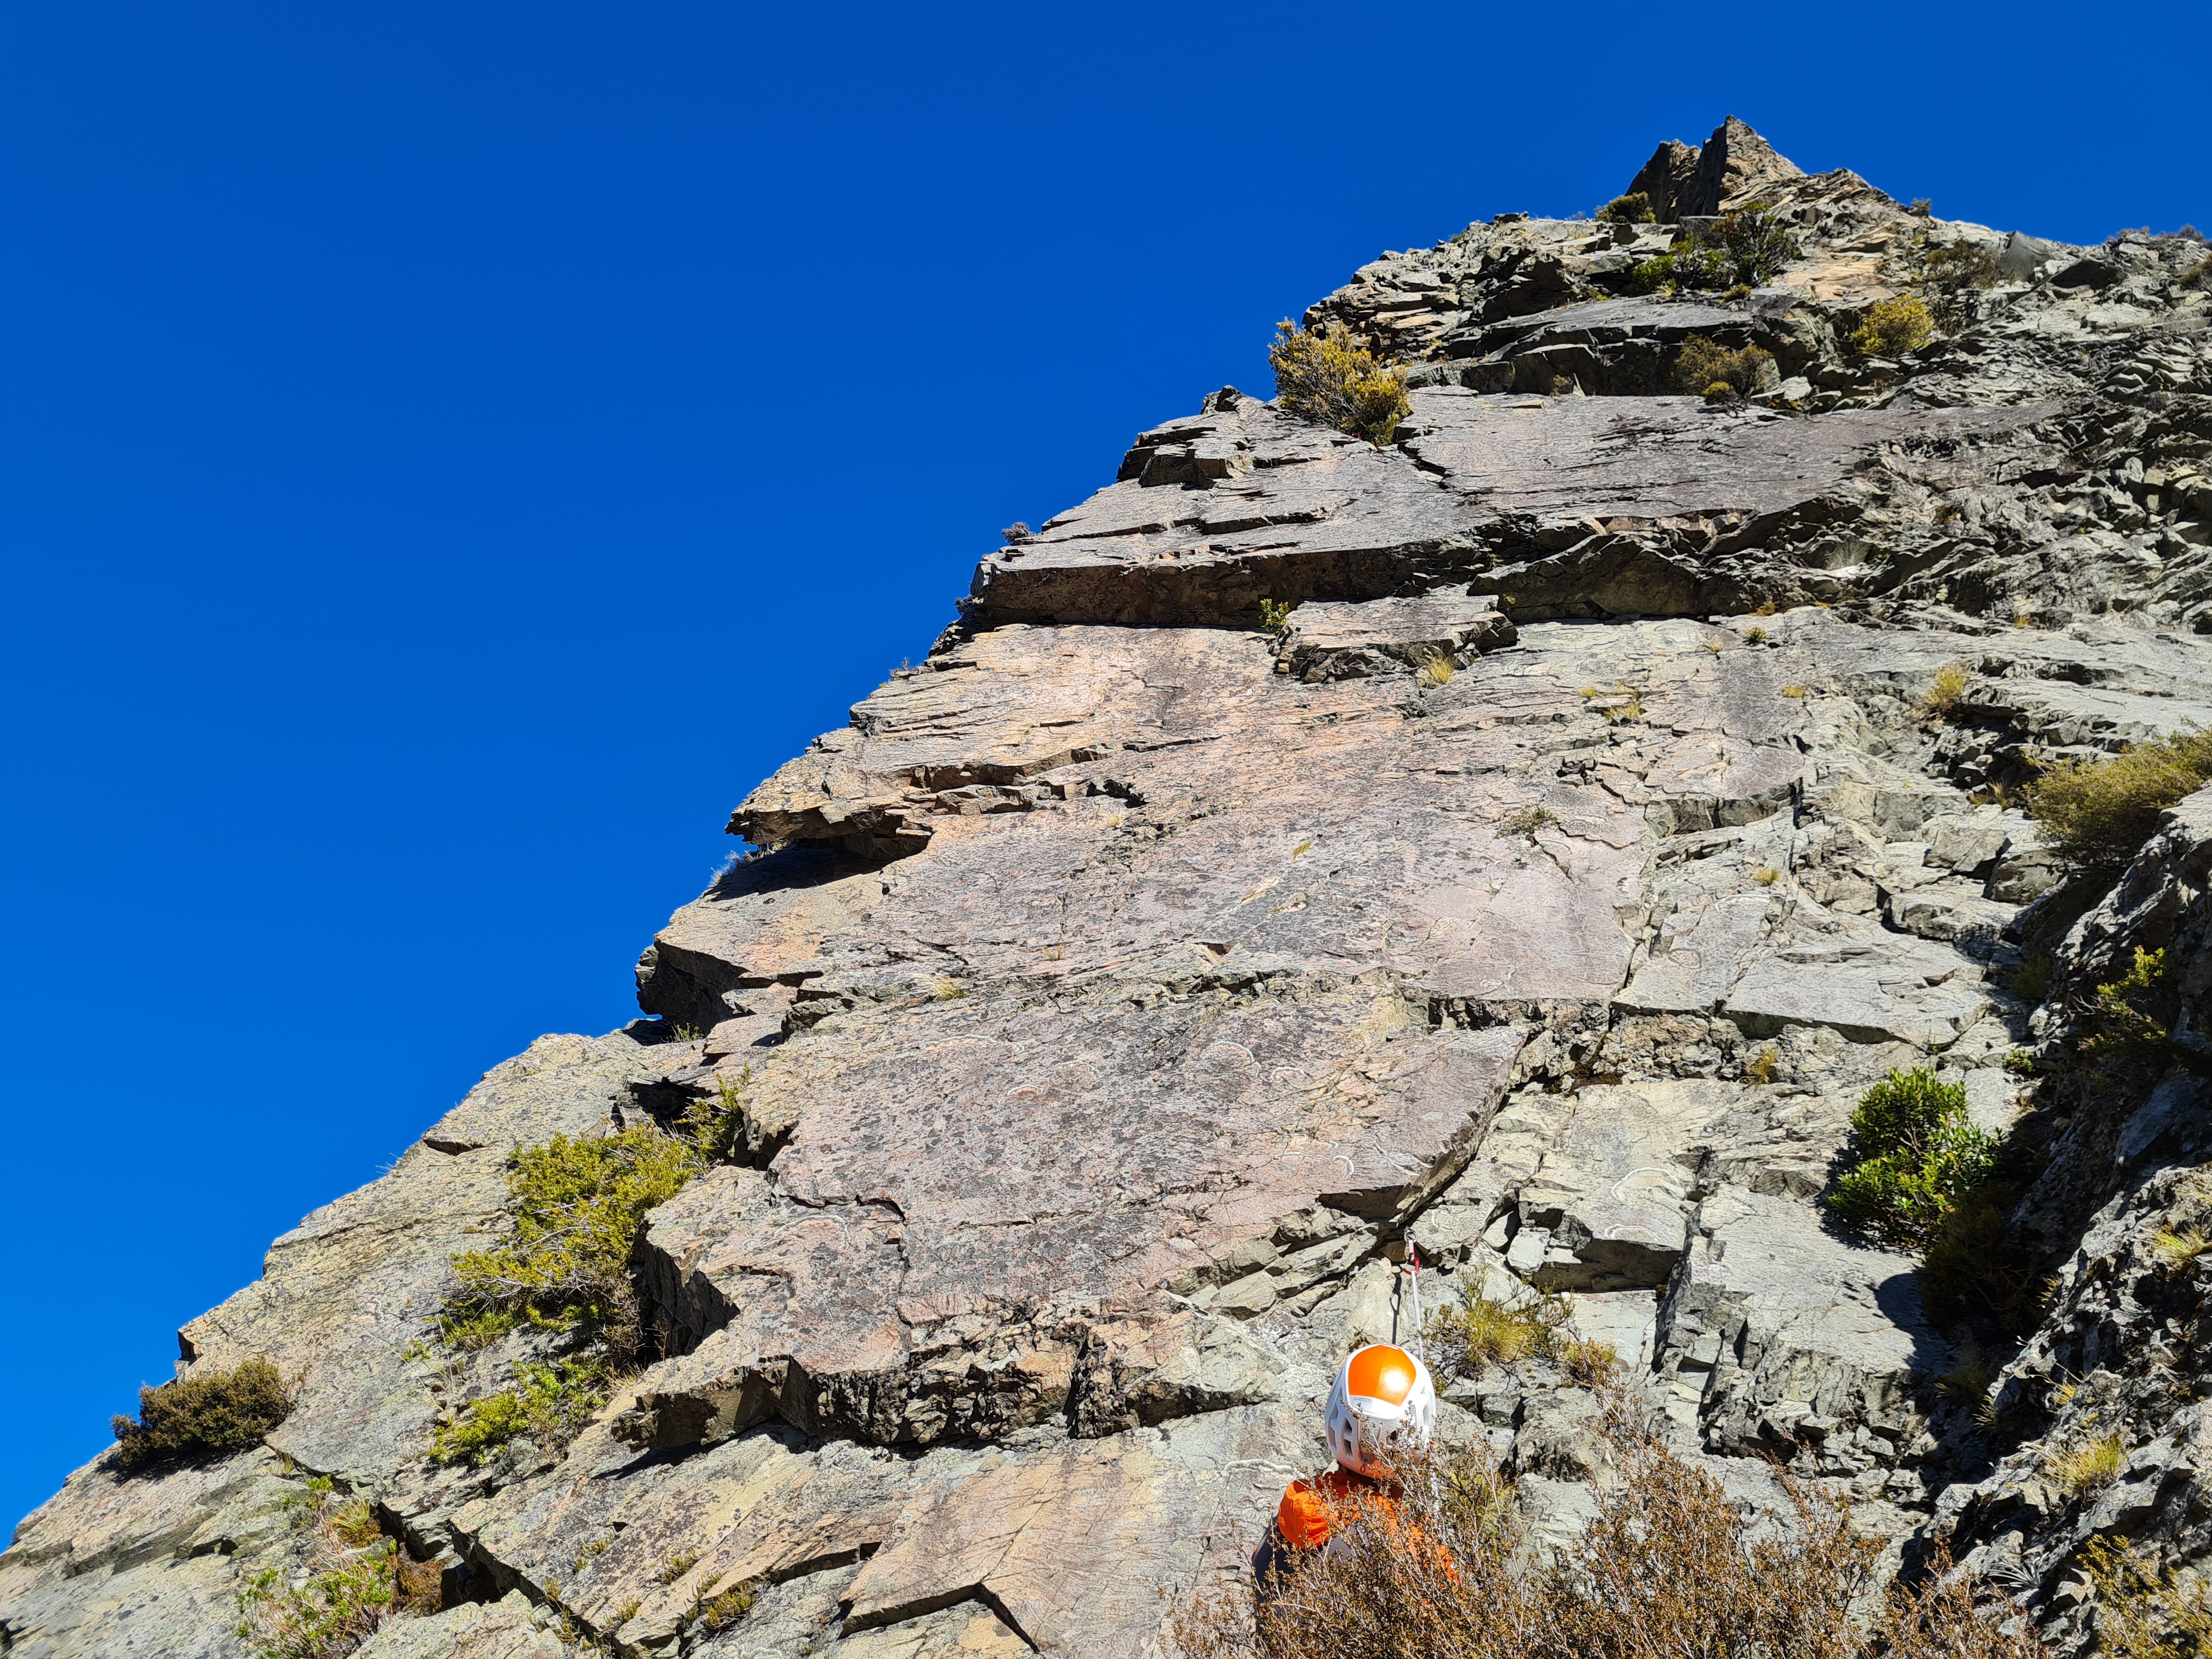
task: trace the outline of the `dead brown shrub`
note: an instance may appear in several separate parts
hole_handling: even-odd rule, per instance
[[[2031,1638],[2005,1629],[2009,1604],[1986,1605],[1978,1584],[1951,1581],[1949,1560],[1940,1553],[1923,1585],[1875,1595],[1878,1543],[1854,1534],[1844,1513],[1784,1480],[1794,1517],[1747,1519],[1715,1480],[1635,1427],[1625,1394],[1607,1389],[1604,1435],[1623,1484],[1597,1495],[1597,1515],[1580,1540],[1547,1554],[1532,1550],[1512,1521],[1511,1486],[1481,1454],[1447,1449],[1408,1468],[1395,1500],[1347,1505],[1334,1520],[1341,1547],[1304,1555],[1257,1600],[1249,1582],[1221,1586],[1181,1604],[1168,1627],[1170,1650],[1191,1659],[2028,1659],[2042,1651]]]

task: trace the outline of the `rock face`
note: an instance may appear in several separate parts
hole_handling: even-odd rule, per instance
[[[548,1036],[492,1073],[386,1175],[276,1241],[261,1279],[184,1330],[183,1370],[266,1353],[299,1379],[299,1405],[264,1449],[135,1479],[96,1459],[0,1553],[0,1648],[11,1655],[234,1654],[237,1589],[284,1553],[301,1479],[325,1474],[441,1577],[444,1611],[390,1624],[362,1653],[547,1656],[587,1638],[620,1654],[1142,1654],[1170,1597],[1247,1556],[1284,1481],[1322,1462],[1317,1407],[1348,1346],[1407,1332],[1398,1264],[1415,1241],[1441,1287],[1553,1291],[1731,1491],[1765,1491],[1772,1456],[1910,1548],[1940,1534],[2015,1589],[2061,1644],[2084,1638],[2079,1547],[2115,1528],[2181,1566],[2212,1551],[2202,1516],[2193,1266],[2157,1239],[2200,1224],[2209,805],[2185,801],[2117,887],[2070,879],[2015,802],[2034,766],[2212,721],[2212,311],[2200,244],[2129,234],[2088,250],[1917,217],[1847,172],[1807,177],[1733,118],[1700,149],[1667,144],[1634,179],[1667,224],[1759,199],[1788,219],[1802,246],[1770,286],[1727,299],[1629,293],[1674,229],[1502,217],[1428,249],[1384,255],[1307,315],[1356,328],[1410,362],[1412,414],[1379,449],[1230,388],[1139,438],[1096,495],[982,560],[953,628],[739,805],[730,825],[757,848],[671,920],[637,964],[641,1021],[605,1037]],[[430,1461],[431,1428],[557,1347],[541,1332],[458,1356],[429,1340],[453,1255],[501,1234],[514,1148],[678,1119],[702,1102],[733,1111],[727,1155],[647,1218],[632,1262],[653,1342],[573,1443],[517,1439],[479,1467]],[[2057,1273],[2053,1301],[1977,1407],[1936,1386],[1988,1333],[1929,1316],[1912,1260],[1836,1231],[1822,1202],[1858,1093],[1890,1067],[1932,1066],[1965,1086],[1977,1121],[2038,1150],[2040,1172],[2006,1225]],[[1572,1379],[1540,1363],[1447,1381],[1445,1421],[1522,1474],[1537,1532],[1570,1523],[1598,1468]],[[2181,966],[2171,1054],[2129,1089],[2078,1103],[2007,1057],[2067,1049],[2074,1021],[2142,948]],[[1692,335],[1773,355],[1765,387],[1727,407],[1674,393],[1673,362]],[[2126,1435],[2123,1478],[2094,1493],[2061,1492],[2044,1470],[2094,1410]],[[1894,362],[1847,343],[1872,303],[1908,289],[1933,297],[1940,332]],[[1990,287],[1942,285],[1929,241],[1989,254]],[[2028,952],[2052,962],[2041,1008],[2014,993]]]

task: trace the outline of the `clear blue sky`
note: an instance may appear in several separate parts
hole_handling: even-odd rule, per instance
[[[745,790],[934,637],[1000,525],[1047,517],[1108,479],[1127,438],[1227,381],[1264,391],[1268,331],[1383,248],[1426,243],[1498,210],[1584,211],[1620,191],[1660,138],[1698,140],[1732,111],[1809,170],[1845,165],[1944,214],[2074,240],[2212,218],[2212,149],[2196,72],[2212,55],[2203,7],[2148,3],[2117,21],[2069,4],[1666,13],[1635,7],[797,7],[528,3],[170,4],[10,0],[0,10],[0,719],[4,722],[6,1127],[0,1222],[11,1293],[0,1334],[0,1527],[105,1443],[106,1416],[170,1371],[175,1327],[253,1277],[268,1240],[383,1166],[489,1066],[545,1030],[606,1030],[632,1017],[631,963],[730,848],[719,826]]]

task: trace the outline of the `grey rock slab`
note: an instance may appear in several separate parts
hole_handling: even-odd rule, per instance
[[[1858,463],[1881,445],[1909,440],[1955,443],[1972,436],[2009,434],[2055,410],[2047,409],[1850,411],[1793,420],[1764,413],[1717,413],[1694,398],[1597,398],[1492,397],[1439,389],[1412,395],[1419,432],[1403,447],[1468,504],[1552,520],[1660,520],[1732,512],[1757,515],[1778,514],[1846,488]]]
[[[428,1617],[405,1617],[392,1621],[354,1650],[358,1659],[563,1659],[569,1650],[551,1632],[538,1626],[532,1602],[520,1593],[511,1593],[495,1603],[470,1603]]]
[[[179,1654],[199,1659],[242,1659],[246,1645],[234,1635],[240,1566],[254,1565],[283,1528],[283,1500],[298,1488],[282,1479],[278,1457],[264,1448],[214,1463],[124,1477],[114,1467],[112,1451],[74,1474],[59,1493],[21,1522],[0,1560],[0,1638],[7,1653],[45,1659],[107,1659],[107,1656]]]
[[[1549,1249],[1533,1277],[1540,1288],[1579,1291],[1620,1291],[1665,1285],[1682,1257],[1697,1147],[1705,1123],[1726,1112],[1743,1093],[1740,1085],[1699,1079],[1585,1087],[1573,1096],[1570,1119],[1520,1191],[1518,1203],[1522,1227],[1549,1233]]]
[[[1358,603],[1313,602],[1295,611],[1279,645],[1278,659],[1292,674],[1309,682],[1411,672],[1440,659],[1456,669],[1474,655],[1512,645],[1517,631],[1491,602],[1441,591],[1411,599],[1390,599]]]
[[[1707,1449],[1736,1455],[1788,1450],[1801,1430],[1819,1443],[1825,1473],[1892,1461],[1917,1437],[1923,1421],[1916,1393],[1950,1364],[1950,1350],[1923,1320],[1911,1258],[1861,1246],[1826,1229],[1818,1208],[1805,1200],[1724,1187],[1698,1204],[1692,1242],[1659,1309],[1659,1369],[1681,1408],[1694,1418]]]

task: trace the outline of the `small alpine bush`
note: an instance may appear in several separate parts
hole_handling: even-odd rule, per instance
[[[1757,204],[1722,216],[1707,231],[1678,237],[1666,254],[1638,264],[1630,272],[1630,288],[1636,293],[1666,295],[1682,289],[1723,292],[1755,288],[1768,282],[1800,253],[1798,241],[1779,216]]]
[[[1599,210],[1595,216],[1598,222],[1626,223],[1651,222],[1651,215],[1648,197],[1644,192],[1633,192],[1617,197]]]
[[[1691,335],[1678,353],[1674,371],[1675,382],[1683,392],[1702,392],[1710,397],[1716,386],[1746,396],[1756,389],[1764,371],[1772,367],[1775,361],[1771,353],[1752,345],[1733,352],[1700,335]]]
[[[1471,1276],[1462,1286],[1460,1304],[1438,1308],[1430,1320],[1426,1334],[1442,1369],[1452,1376],[1479,1376],[1487,1366],[1559,1356],[1567,1339],[1565,1333],[1571,1310],[1565,1299],[1556,1295],[1530,1293],[1514,1301],[1493,1297],[1486,1293],[1479,1276]]]
[[[1863,356],[1889,357],[1920,349],[1932,337],[1933,319],[1924,301],[1907,294],[1875,303],[1851,338],[1852,344]]]
[[[2156,830],[2160,814],[2212,779],[2212,732],[2189,729],[2156,741],[2132,745],[2111,758],[2067,762],[2047,769],[2033,784],[2027,808],[2061,858],[2077,870],[2099,874],[2114,873],[2126,866]]]
[[[551,1365],[525,1364],[513,1385],[469,1403],[453,1418],[433,1429],[431,1449],[434,1461],[445,1463],[468,1462],[480,1467],[512,1440],[526,1437],[553,1450],[566,1447],[606,1402],[610,1368],[601,1358],[589,1354]]]
[[[119,1466],[126,1469],[226,1455],[253,1445],[286,1418],[292,1403],[277,1368],[265,1358],[253,1358],[228,1370],[204,1368],[159,1387],[141,1388],[137,1418],[118,1415],[112,1420]]]
[[[352,1653],[396,1617],[437,1612],[441,1574],[428,1563],[416,1562],[380,1530],[365,1500],[338,1501],[331,1480],[319,1477],[307,1481],[306,1492],[284,1500],[292,1528],[291,1568],[270,1565],[255,1575],[237,1592],[237,1636],[248,1644],[254,1659],[337,1659]]]
[[[1410,411],[1404,369],[1382,363],[1357,337],[1344,329],[1297,330],[1286,319],[1280,323],[1269,356],[1282,406],[1300,417],[1363,438],[1379,447],[1389,442],[1400,421]]]
[[[1994,1168],[1996,1139],[1969,1122],[1964,1086],[1942,1082],[1932,1070],[1893,1071],[1864,1094],[1850,1121],[1859,1160],[1840,1177],[1827,1201],[1843,1218],[1897,1247],[1923,1246],[1935,1237],[1956,1206],[1988,1180]]]

